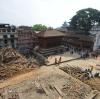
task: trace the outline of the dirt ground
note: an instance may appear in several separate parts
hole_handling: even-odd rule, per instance
[[[74,78],[64,72],[56,67],[43,67],[35,71],[32,71],[28,73],[21,75],[12,79],[10,79],[4,84],[0,84],[0,88],[3,88],[0,90],[0,94],[2,98],[0,99],[84,99],[89,95],[90,95],[93,90],[89,86]],[[91,94],[94,96],[96,95]]]
[[[59,60],[61,56],[61,62],[64,61],[65,61],[78,58],[81,57],[77,54],[70,54],[69,52],[65,52],[67,53],[62,54],[49,56],[47,60],[48,60],[48,61],[47,65],[54,64],[55,63],[55,59],[57,59],[57,63]]]
[[[67,66],[72,67],[74,67],[72,68],[78,67],[82,69],[83,70],[87,69],[91,69],[93,66],[93,71],[92,72],[93,74],[97,73],[100,73],[100,55],[97,59],[91,58],[86,59],[84,60],[85,59],[80,59],[72,61],[62,63],[57,67],[69,67]],[[100,91],[100,77],[99,79],[97,78],[92,78],[94,79],[87,80],[83,83],[85,83],[89,85],[89,87],[90,85],[92,89],[96,89],[96,90]],[[99,74],[99,75],[100,75],[100,74]]]
[[[84,81],[84,83],[88,84],[92,89],[100,91],[100,78],[95,78],[88,80]]]
[[[96,72],[100,72],[100,56],[96,59],[92,58],[88,58],[84,60],[85,59],[79,59],[72,61],[61,63],[59,66],[63,67],[68,65],[78,67],[85,69],[89,69],[88,68],[90,69],[93,65],[94,69],[93,72],[95,73]],[[48,60],[47,66],[48,65],[55,63],[55,59],[56,57],[58,63],[59,60],[61,56],[61,62],[64,61],[65,61],[78,58],[81,57],[77,54],[71,54],[68,52],[66,52],[66,53],[58,55],[55,55],[48,57],[47,61]]]
[[[9,78],[0,83],[0,99],[86,99],[100,99],[100,96],[99,98],[95,98],[98,94],[99,92],[93,90],[99,90],[100,92],[100,79],[94,78],[95,79],[86,80],[85,83],[84,83],[68,74],[58,68],[61,67],[67,66],[78,67],[84,69],[91,68],[92,65],[93,67],[93,73],[100,72],[100,57],[97,58],[99,59],[95,59],[91,58],[85,60],[83,59],[76,60],[68,62],[61,63],[61,64],[57,66],[53,65],[48,67],[44,66],[40,67],[42,68],[30,69],[23,69],[15,75],[12,75],[11,78]],[[68,53],[64,53],[64,54],[53,56],[48,57],[49,64],[51,64],[55,62],[55,59],[56,57],[58,62],[60,57],[61,57],[61,61],[64,61],[72,59],[78,58],[79,56],[75,54],[72,55]],[[18,66],[20,66],[19,64]]]

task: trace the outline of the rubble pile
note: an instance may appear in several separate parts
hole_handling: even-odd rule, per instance
[[[32,76],[31,74],[32,77],[27,80],[21,81],[21,83],[16,84],[13,86],[8,86],[4,88],[2,92],[0,92],[1,94],[2,95],[8,99],[87,99],[84,97],[88,97],[86,96],[90,95],[91,91],[92,91],[91,87],[90,87],[82,82],[72,77],[66,73],[59,69],[55,67],[42,67],[36,71],[35,72]],[[89,99],[96,99],[94,98],[86,98]],[[12,97],[14,96],[16,95],[16,97]]]
[[[94,91],[94,89],[100,91],[100,86],[99,88],[100,84],[100,76],[97,75],[100,73],[95,73],[93,77],[93,75],[91,70],[93,69],[88,69],[87,71],[87,69],[83,71],[84,70],[80,70],[82,69],[78,67],[64,67],[60,68],[60,69],[72,76],[80,80],[86,84],[89,85]]]
[[[82,81],[90,79],[90,76],[88,72],[86,71],[82,71],[81,68],[77,67],[64,67],[60,68],[60,69],[74,77]]]
[[[27,60],[24,56],[20,55],[17,51],[11,48],[4,48],[0,50],[0,62],[4,63],[4,64],[12,62],[12,63],[16,61],[17,62],[23,63],[22,62],[26,63],[27,61]]]
[[[0,80],[3,79],[13,76],[15,74],[20,71],[20,72],[28,68],[29,63],[27,59],[23,56],[20,54],[15,50],[11,48],[4,48],[0,50]]]

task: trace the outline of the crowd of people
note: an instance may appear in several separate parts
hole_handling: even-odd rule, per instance
[[[85,59],[90,57],[97,58],[98,57],[98,53],[93,53],[95,54],[92,53],[88,50],[75,47],[71,46],[72,45],[68,45],[65,47],[65,51],[69,51],[71,55],[72,54],[76,53],[80,55],[80,59],[81,58]]]

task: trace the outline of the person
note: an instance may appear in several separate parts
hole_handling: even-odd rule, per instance
[[[95,58],[97,59],[98,58],[98,54],[95,54]]]
[[[92,65],[90,71],[91,78],[93,78],[93,73],[92,75],[93,67]]]
[[[58,66],[61,62],[61,55],[58,62]]]
[[[57,64],[57,58],[55,58],[55,64]]]

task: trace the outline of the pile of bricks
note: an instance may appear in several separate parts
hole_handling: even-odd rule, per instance
[[[14,75],[15,74],[22,71],[23,70],[28,69],[29,62],[28,61],[25,57],[20,54],[15,50],[11,48],[4,48],[0,50],[0,80],[2,80],[3,78],[3,80]]]

